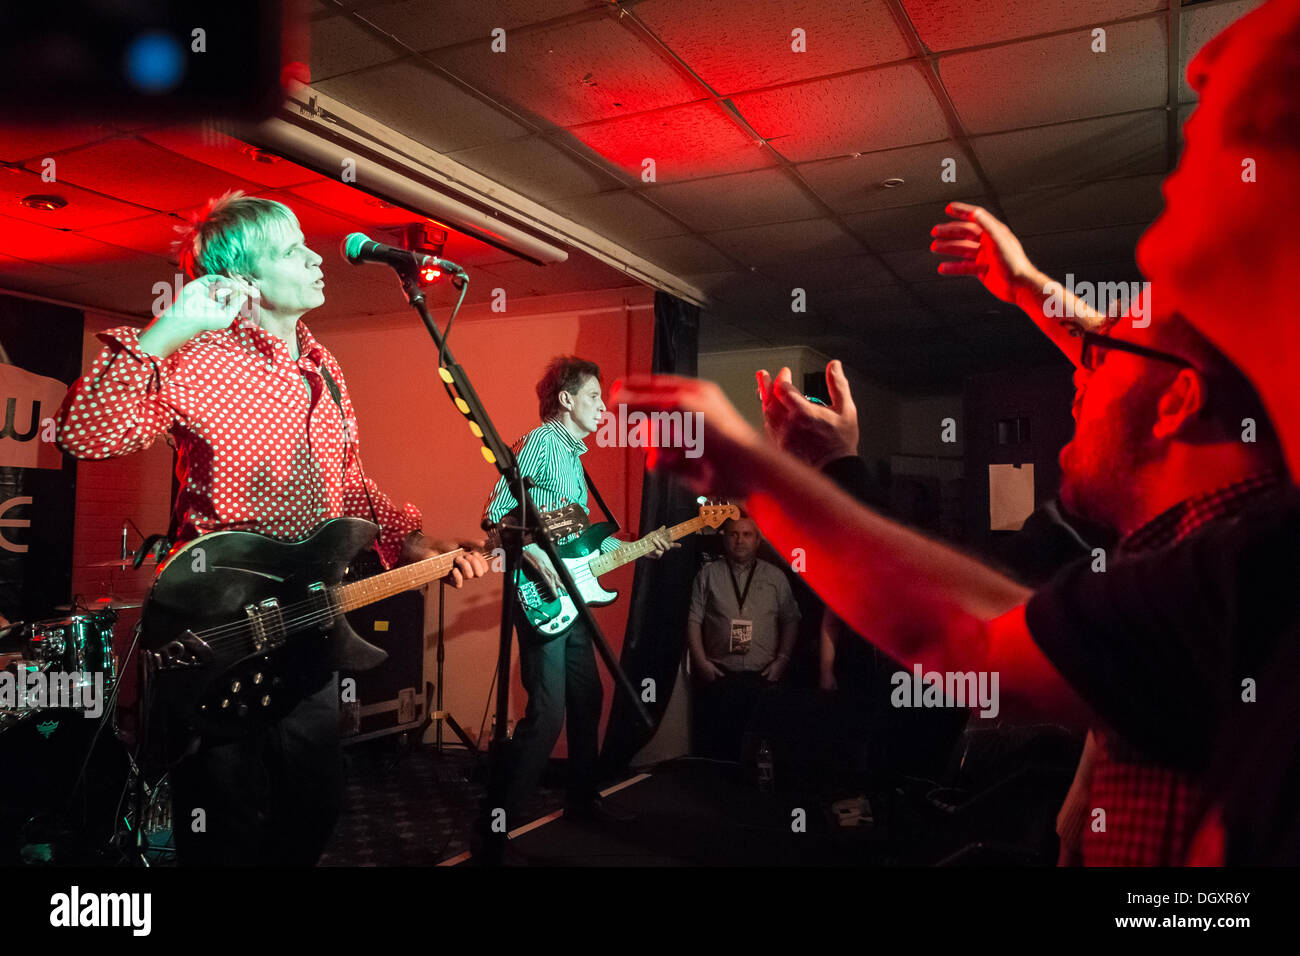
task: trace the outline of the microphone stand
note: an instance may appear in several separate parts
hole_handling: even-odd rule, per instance
[[[501,523],[501,543],[506,556],[497,666],[495,726],[489,749],[489,776],[484,824],[486,863],[501,864],[511,822],[498,829],[492,816],[498,809],[504,814],[508,784],[505,770],[509,700],[510,654],[513,634],[517,576],[521,566],[526,534],[544,551],[591,634],[594,645],[619,689],[626,694],[634,712],[647,730],[653,727],[652,718],[617,660],[553,542],[544,531],[540,513],[528,490],[532,481],[520,475],[516,456],[503,441],[478,397],[466,372],[455,360],[429,312],[419,278],[414,255],[409,265],[391,263],[401,280],[404,293],[428,330],[441,359],[438,371],[447,393],[459,412],[468,419],[471,432],[483,442],[484,455],[512,489],[519,493],[521,524]],[[469,280],[462,272],[451,280],[462,290]]]

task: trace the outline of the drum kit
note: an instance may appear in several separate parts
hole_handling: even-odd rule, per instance
[[[127,798],[143,785],[116,710],[123,665],[114,649],[114,628],[121,612],[142,607],[141,601],[110,595],[55,608],[62,616],[0,625],[0,677],[10,688],[59,685],[62,692],[85,702],[92,688],[102,705],[97,715],[69,708],[68,699],[0,700],[0,778],[0,863],[120,862],[131,857],[131,844],[136,842],[133,820],[138,815],[148,824],[168,815],[165,779],[154,783],[144,804]],[[99,562],[91,567],[131,567],[131,560]],[[159,827],[153,827],[152,845],[160,846]]]

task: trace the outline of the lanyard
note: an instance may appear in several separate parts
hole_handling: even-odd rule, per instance
[[[741,590],[730,562],[727,562],[728,572],[732,582],[738,605],[738,613],[743,613],[743,607],[749,591],[757,566],[757,559],[751,567],[743,593]]]

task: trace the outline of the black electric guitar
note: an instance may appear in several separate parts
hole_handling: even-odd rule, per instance
[[[300,685],[303,660],[319,665],[309,669],[366,670],[383,662],[388,653],[361,639],[343,617],[344,613],[449,575],[462,548],[348,584],[339,584],[350,562],[377,537],[379,526],[363,519],[344,517],[328,520],[303,539],[288,542],[245,531],[216,532],[193,539],[172,552],[156,576],[143,610],[140,639],[148,654],[153,699],[195,734],[237,739],[282,717],[310,690]]]

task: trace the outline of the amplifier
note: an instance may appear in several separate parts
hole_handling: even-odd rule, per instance
[[[354,688],[344,687],[340,709],[341,733],[344,744],[419,728],[425,717],[424,666],[424,632],[425,598],[424,589],[403,593],[361,608],[346,615],[350,624],[361,637],[388,652],[389,658],[379,667],[360,673],[341,672],[340,680],[355,680]]]

